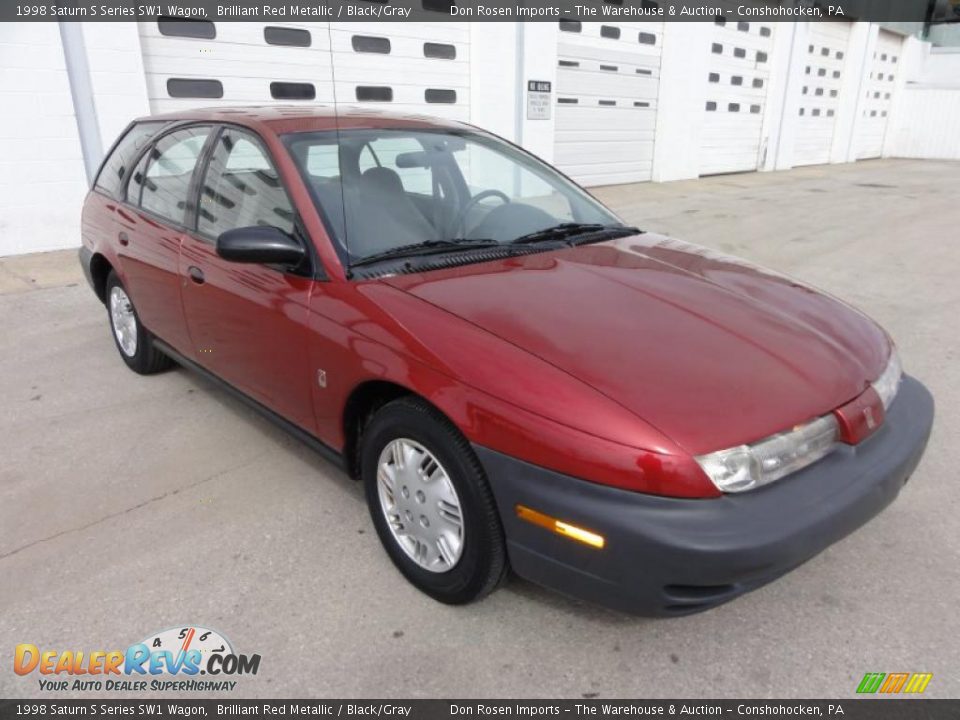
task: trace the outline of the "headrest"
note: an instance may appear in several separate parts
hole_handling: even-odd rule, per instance
[[[362,177],[365,184],[371,185],[375,188],[394,193],[403,193],[404,189],[400,177],[394,170],[380,166],[371,168],[363,172]]]

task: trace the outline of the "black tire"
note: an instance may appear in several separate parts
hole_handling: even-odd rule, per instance
[[[438,601],[449,604],[464,604],[480,599],[494,590],[504,578],[507,568],[505,541],[498,511],[483,470],[468,442],[449,420],[422,399],[407,397],[390,402],[376,413],[363,432],[360,447],[360,468],[370,514],[382,544],[396,567],[415,586]],[[434,455],[446,471],[459,499],[463,525],[463,544],[460,558],[449,571],[432,572],[423,568],[410,558],[393,535],[380,503],[377,484],[377,474],[380,455],[390,442],[400,438],[413,440]]]
[[[136,329],[136,344],[134,354],[128,354],[121,345],[114,327],[114,321],[111,309],[111,300],[113,289],[118,287],[126,295],[126,290],[116,273],[111,270],[107,278],[105,288],[105,302],[111,335],[121,357],[128,367],[135,372],[142,375],[148,375],[158,373],[168,369],[174,364],[173,360],[156,348],[154,344],[154,336],[142,324],[133,303],[129,301]]]

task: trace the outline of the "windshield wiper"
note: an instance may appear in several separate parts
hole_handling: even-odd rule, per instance
[[[352,262],[351,267],[367,265],[384,260],[406,257],[414,257],[449,252],[495,247],[501,244],[490,238],[451,238],[453,239],[431,240],[392,248],[366,256]]]
[[[584,223],[566,222],[521,236],[511,242],[512,245],[529,244],[543,241],[558,240],[564,240],[575,236],[602,231],[608,231],[625,232],[631,234],[640,232],[638,229],[622,225],[607,225],[596,223]]]

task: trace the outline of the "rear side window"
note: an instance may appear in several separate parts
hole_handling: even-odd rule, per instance
[[[161,138],[148,154],[146,167],[139,190],[140,196],[140,205],[143,209],[177,224],[183,224],[186,210],[192,176],[202,149],[211,131],[210,127],[192,127],[170,133]],[[128,192],[128,200],[136,202],[135,198],[129,196],[136,185],[132,182]]]
[[[220,135],[209,163],[203,183],[198,220],[198,232],[215,238],[229,229],[253,226],[273,226],[289,234],[293,233],[294,215],[292,204],[283,187],[276,169],[259,142],[254,136],[240,130],[226,129]]]
[[[129,171],[133,161],[152,136],[159,130],[163,123],[155,122],[134,124],[119,141],[104,164],[95,182],[95,188],[115,198],[119,198],[121,185],[125,176]]]

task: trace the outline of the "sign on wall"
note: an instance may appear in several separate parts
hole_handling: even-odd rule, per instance
[[[536,120],[549,120],[551,116],[551,95],[552,85],[550,81],[543,81],[529,80],[527,84],[527,119]]]

